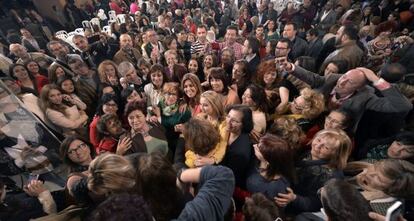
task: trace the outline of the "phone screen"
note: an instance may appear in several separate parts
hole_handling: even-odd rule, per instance
[[[28,182],[29,183],[33,180],[38,180],[39,178],[39,174],[34,175],[30,174],[32,175],[29,175]]]
[[[402,211],[402,203],[399,201],[395,202],[390,208],[388,208],[386,216],[386,221],[397,221],[399,216],[401,215]]]

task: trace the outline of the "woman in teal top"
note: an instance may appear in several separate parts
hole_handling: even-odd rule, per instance
[[[153,107],[153,114],[154,114],[151,118],[151,122],[159,122],[165,127],[168,144],[169,149],[173,155],[174,154],[176,145],[179,135],[181,131],[181,125],[187,121],[191,118],[191,112],[187,107],[182,111],[180,107],[181,105],[180,101],[182,96],[179,83],[173,82],[169,82],[164,84],[163,89],[163,96],[159,102],[157,107]]]
[[[267,26],[267,31],[265,35],[265,37],[266,41],[273,40],[271,39],[278,40],[280,38],[279,33],[277,31],[277,24],[276,22],[272,20],[268,20],[266,23],[268,24],[264,26]]]

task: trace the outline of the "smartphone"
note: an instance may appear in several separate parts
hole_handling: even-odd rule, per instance
[[[39,174],[33,175],[35,174],[30,174],[28,179],[28,183],[29,183],[34,180],[38,180],[39,178]]]
[[[399,216],[402,214],[402,203],[400,201],[396,201],[392,206],[387,209],[386,217],[386,221],[397,221]]]

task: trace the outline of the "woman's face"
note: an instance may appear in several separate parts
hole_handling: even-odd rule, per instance
[[[174,39],[173,39],[170,44],[169,47],[169,49],[173,50],[177,50],[177,41]]]
[[[13,70],[14,75],[17,79],[21,81],[22,80],[24,80],[28,78],[29,76],[27,71],[23,66],[17,65],[19,66],[16,66]]]
[[[166,105],[171,105],[175,104],[178,100],[178,92],[174,90],[172,90],[170,91],[165,93],[164,97],[166,102]]]
[[[61,88],[65,93],[70,94],[74,92],[74,86],[72,80],[68,80],[70,79],[63,81],[61,85]]]
[[[290,107],[290,111],[291,109],[292,114],[301,114],[303,111],[304,110],[308,108],[307,102],[306,102],[302,96],[298,96],[300,97],[295,98],[291,104]]]
[[[232,57],[231,52],[230,52],[227,50],[226,50],[222,52],[221,59],[222,64],[230,64],[232,61]]]
[[[123,129],[122,126],[121,121],[117,119],[112,119],[114,120],[108,120],[110,121],[106,122],[106,129],[111,136],[117,137],[123,133]]]
[[[382,191],[388,188],[393,183],[392,180],[385,176],[383,172],[381,171],[379,166],[378,166],[374,164],[369,166],[365,169],[361,173],[356,176],[357,183],[365,190],[378,190]]]
[[[108,80],[111,85],[117,85],[118,83],[118,77],[116,73],[116,71],[113,65],[106,65],[104,69],[104,72]]]
[[[339,71],[338,67],[334,64],[333,63],[329,63],[326,67],[324,71],[324,75],[327,76],[333,73],[338,73]]]
[[[90,149],[87,144],[80,140],[73,140],[69,146],[68,151],[68,157],[72,162],[81,165],[85,165],[83,164],[91,160]]]
[[[184,89],[183,87],[184,93],[188,96],[186,97],[193,98],[197,95],[197,91],[198,92],[196,87],[191,80],[186,80],[184,83]]]
[[[141,65],[140,68],[142,73],[145,75],[149,74],[150,70],[146,65]]]
[[[211,116],[212,114],[213,116],[214,112],[212,106],[208,100],[206,98],[202,97],[200,99],[200,103],[202,112],[206,114]]]
[[[252,94],[250,89],[246,89],[242,96],[242,104],[246,105],[250,107],[256,107],[256,104],[252,98]]]
[[[218,93],[222,93],[224,89],[224,85],[222,80],[221,79],[211,78],[210,83],[210,87],[211,85],[212,90]]]
[[[390,158],[399,159],[406,159],[414,156],[414,145],[406,145],[399,141],[394,141],[388,149],[387,153]]]
[[[326,138],[326,137],[319,135],[313,139],[311,146],[312,146],[311,152],[312,160],[329,160],[333,157],[335,152],[336,152],[338,147],[331,140]]]
[[[59,78],[63,77],[65,74],[64,70],[62,69],[64,68],[58,67],[57,67],[55,71],[56,77]]]
[[[232,74],[232,78],[237,81],[242,79],[245,75],[245,73],[243,73],[242,66],[238,64],[235,64],[233,67]]]
[[[160,88],[162,86],[163,82],[163,73],[162,75],[161,71],[158,71],[151,73],[151,81],[155,87]]]
[[[266,54],[270,54],[272,50],[271,43],[269,42],[267,42],[266,46],[265,50],[266,48]]]
[[[146,116],[141,112],[143,111],[137,110],[133,110],[128,116],[128,121],[131,128],[135,131],[140,131],[145,127],[146,123]]]
[[[324,125],[324,129],[345,129],[344,125],[346,118],[342,113],[334,111],[333,111],[327,116],[326,116]]]
[[[203,62],[204,66],[204,68],[211,68],[213,65],[213,59],[211,55],[209,55],[205,57]]]
[[[239,111],[233,110],[232,110],[227,114],[226,119],[227,127],[227,131],[234,134],[240,134],[242,130],[243,125],[242,121],[243,119],[243,113]]]
[[[106,103],[102,105],[102,109],[103,113],[108,114],[116,114],[118,110],[118,106],[115,101],[111,100]]]
[[[166,61],[168,66],[172,66],[178,63],[178,62],[177,58],[175,54],[171,54],[167,56],[166,57]]]
[[[62,96],[60,91],[55,89],[51,89],[49,92],[48,97],[49,101],[54,104],[61,104],[62,102]]]
[[[133,91],[127,98],[127,103],[130,103],[136,101],[136,102],[140,102],[142,99],[142,98],[137,91],[133,90]]]
[[[272,85],[276,79],[277,77],[277,73],[275,72],[266,72],[263,77],[263,80],[266,85]]]
[[[274,21],[270,21],[268,24],[268,28],[269,30],[273,30],[274,26]]]
[[[35,62],[29,62],[27,65],[27,70],[28,68],[29,72],[34,73],[34,74],[39,73],[39,67],[37,63]]]
[[[198,70],[198,64],[196,60],[190,60],[189,64],[188,65],[188,69],[190,73],[197,74]]]

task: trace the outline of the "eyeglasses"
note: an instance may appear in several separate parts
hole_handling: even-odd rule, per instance
[[[333,123],[331,124],[339,125],[339,126],[343,124],[337,120],[332,118],[332,117],[328,115],[325,120],[328,122]]]
[[[104,105],[112,107],[116,107],[119,106],[115,103],[107,103]]]
[[[276,49],[281,50],[285,50],[289,48],[280,47],[276,47]]]
[[[231,118],[230,116],[226,116],[226,118],[230,123],[241,124],[242,122],[241,121],[237,121],[237,120]]]
[[[179,96],[175,93],[165,93],[165,96]]]
[[[294,108],[300,111],[302,111],[307,108],[309,107],[307,106],[302,106],[297,103],[297,99],[295,98],[293,101]]]
[[[75,153],[76,152],[77,153],[79,149],[84,148],[88,146],[86,143],[82,143],[77,146],[77,147],[73,149],[68,151],[68,154],[71,155]]]

